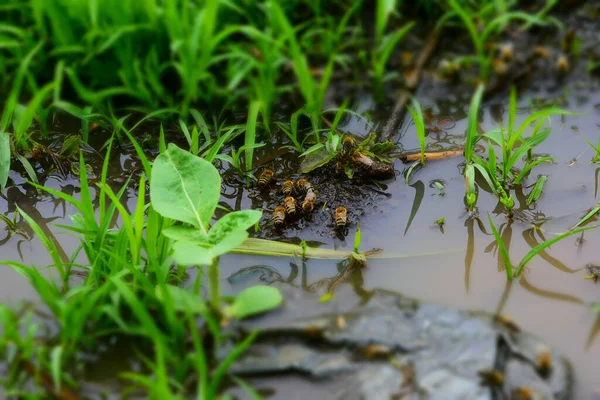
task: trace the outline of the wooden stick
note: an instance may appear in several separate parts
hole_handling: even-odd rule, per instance
[[[404,112],[412,91],[416,89],[420,83],[422,78],[422,71],[425,65],[433,53],[437,45],[439,38],[436,31],[433,31],[429,36],[417,60],[412,78],[407,82],[409,91],[403,91],[395,104],[393,111],[382,131],[380,136],[380,140],[383,141],[389,140],[393,136],[393,132],[398,125]]]
[[[426,160],[438,160],[450,158],[458,156],[463,155],[464,150],[447,150],[449,151],[437,152],[429,152],[424,153]],[[407,162],[416,161],[421,159],[421,153],[415,153],[413,154],[403,155],[399,157],[402,161]]]

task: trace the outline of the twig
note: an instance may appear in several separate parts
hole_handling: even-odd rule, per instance
[[[411,93],[413,91],[417,88],[421,81],[423,68],[433,53],[438,43],[439,37],[436,31],[434,31],[429,36],[418,58],[415,66],[414,73],[407,85],[409,91],[402,91],[395,105],[391,115],[383,129],[380,136],[380,140],[383,141],[390,140],[393,132],[398,125],[404,112]]]
[[[450,151],[436,152],[428,152],[424,153],[425,159],[428,160],[438,160],[450,158],[462,155],[464,152],[464,150],[448,150]],[[421,153],[415,153],[413,154],[402,155],[398,157],[398,158],[405,162],[418,161],[421,157]]]

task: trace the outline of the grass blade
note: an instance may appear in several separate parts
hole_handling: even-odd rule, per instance
[[[511,281],[513,278],[513,266],[510,260],[509,255],[502,238],[499,234],[494,224],[490,215],[488,213],[488,220],[493,234],[497,243],[500,255],[502,256],[506,269],[507,280]]]
[[[244,145],[248,147],[245,148],[245,172],[252,171],[254,146],[256,142],[256,128],[258,113],[261,105],[259,101],[253,101],[250,105],[246,128],[245,137],[245,141]]]

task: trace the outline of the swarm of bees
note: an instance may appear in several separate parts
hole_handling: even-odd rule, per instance
[[[315,204],[317,200],[317,195],[314,187],[306,178],[299,178],[295,183],[291,180],[285,180],[281,187],[281,192],[284,197],[283,204],[278,205],[273,212],[273,225],[277,228],[282,228],[286,222],[297,218],[301,212],[305,215],[312,213],[315,208]],[[339,205],[333,214],[334,226],[336,230],[343,229],[348,225],[348,214],[345,207]],[[258,187],[261,189],[267,189],[274,181],[275,174],[273,170],[269,168],[264,168],[258,178]]]

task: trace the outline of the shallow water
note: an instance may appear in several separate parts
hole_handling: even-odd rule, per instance
[[[277,237],[293,241],[301,239],[322,242],[328,247],[351,249],[357,221],[361,223],[362,237],[361,249],[380,248],[395,258],[370,260],[367,268],[349,279],[355,290],[379,288],[390,289],[421,300],[446,304],[461,308],[504,313],[524,329],[535,333],[567,355],[575,367],[577,399],[587,399],[599,385],[596,368],[600,354],[600,346],[597,334],[600,329],[600,318],[590,311],[590,304],[597,301],[600,288],[585,278],[585,264],[599,262],[595,245],[600,242],[600,230],[587,231],[580,245],[574,236],[556,244],[543,257],[536,257],[529,263],[523,278],[507,285],[505,273],[498,264],[495,244],[487,219],[489,212],[510,248],[512,262],[516,264],[526,252],[542,240],[526,220],[550,218],[542,227],[546,238],[568,229],[597,202],[597,177],[600,166],[588,163],[593,154],[584,139],[597,142],[600,112],[595,106],[600,97],[593,97],[589,88],[572,91],[567,108],[572,111],[585,111],[587,115],[552,118],[553,134],[536,151],[553,155],[556,162],[537,167],[525,182],[523,193],[516,196],[518,216],[511,224],[501,213],[496,215],[497,202],[492,195],[481,190],[478,202],[479,220],[470,218],[464,210],[464,183],[461,171],[462,157],[428,162],[426,167],[413,173],[407,186],[401,173],[387,185],[387,196],[349,186],[343,202],[356,195],[347,205],[353,220],[346,241],[331,234],[331,204],[324,210],[318,208],[312,222],[297,224]],[[341,271],[335,261],[293,259],[229,255],[222,258],[223,292],[234,292],[258,282],[285,281],[302,291],[323,295],[331,279]],[[43,227],[52,231],[68,255],[78,246],[75,238],[59,234],[53,223],[69,223],[68,216],[76,213],[74,208],[47,195],[36,195],[31,189],[25,194],[23,179],[13,172],[11,176],[19,186],[9,189],[0,199],[0,211],[12,219],[15,204],[26,211]],[[39,240],[16,235],[6,240],[0,239],[0,259],[22,259],[27,264],[44,265],[50,261]],[[462,104],[447,105],[422,93],[419,97],[424,107],[442,108],[444,116],[454,117],[456,124],[441,143],[446,149],[461,144],[466,125],[466,106]],[[7,267],[0,270],[0,301],[16,304],[20,300],[35,299],[35,294],[24,279]],[[273,207],[273,200],[259,197],[255,191],[232,179],[232,184],[224,187],[224,201],[236,209],[252,207]],[[549,175],[542,197],[536,204],[528,207],[524,202],[538,174]],[[481,127],[486,131],[499,126],[494,117],[501,107],[491,100],[482,112]],[[65,192],[77,192],[77,180],[72,177],[65,181],[51,176],[46,185]],[[405,126],[400,141],[405,150],[419,147],[413,126]],[[353,118],[342,127],[360,136],[367,134],[371,128]],[[115,176],[132,169],[130,157],[123,155],[113,167]],[[530,90],[521,96],[519,122],[528,116],[528,98],[536,93]],[[273,165],[285,174],[295,163],[276,159]],[[441,179],[445,184],[444,196],[429,183]],[[266,211],[263,235],[270,236],[269,220],[270,214]],[[129,190],[127,204],[134,208],[135,190]],[[305,388],[294,378],[285,378],[292,387]],[[433,223],[440,217],[445,217],[443,231]],[[401,172],[409,167],[396,160],[396,170]],[[366,100],[357,111],[369,110],[371,104]],[[20,223],[26,237],[32,235],[25,223]],[[582,92],[592,100],[576,101]],[[278,390],[287,386],[283,381],[276,384]],[[579,156],[572,166],[570,161]]]

